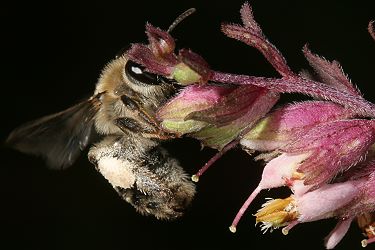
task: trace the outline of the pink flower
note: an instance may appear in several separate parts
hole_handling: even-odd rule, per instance
[[[194,177],[195,181],[216,160],[229,149],[240,143],[243,148],[249,152],[263,152],[256,158],[268,161],[264,169],[260,183],[240,209],[230,228],[234,233],[237,224],[249,205],[261,190],[283,186],[288,186],[293,193],[289,198],[270,200],[256,213],[257,221],[263,223],[264,230],[282,227],[285,234],[296,224],[335,217],[340,221],[325,240],[326,248],[334,248],[345,235],[353,220],[357,218],[359,225],[369,238],[362,241],[362,246],[375,241],[375,170],[373,162],[375,155],[374,145],[375,137],[375,105],[365,100],[359,91],[348,78],[337,61],[330,61],[312,53],[306,45],[302,51],[315,73],[294,73],[279,50],[269,41],[254,18],[250,4],[246,3],[241,8],[242,25],[226,24],[221,25],[223,33],[229,37],[238,40],[259,50],[279,74],[281,78],[270,78],[231,74],[212,70],[203,58],[189,50],[184,49],[179,51],[178,55],[174,54],[175,44],[170,34],[150,25],[146,26],[149,45],[135,44],[128,53],[130,59],[144,65],[149,71],[174,80],[181,85],[187,86],[158,111],[157,116],[163,129],[174,134],[191,136],[200,140],[202,144],[220,150]],[[280,93],[301,93],[319,100],[290,104],[268,113],[277,101]],[[371,36],[375,39],[373,23],[369,23],[368,29]]]
[[[263,171],[262,178],[257,187],[245,202],[237,214],[230,228],[234,232],[240,219],[248,207],[261,190],[279,187],[286,185],[291,187],[296,194],[303,194],[313,187],[317,187],[329,182],[337,175],[345,171],[362,160],[375,140],[375,121],[369,120],[338,120],[319,124],[320,121],[313,115],[314,113],[305,112],[306,119],[301,118],[304,122],[296,122],[292,119],[276,119],[284,117],[288,118],[290,116],[280,116],[280,110],[266,118],[274,122],[269,122],[270,130],[266,124],[264,130],[273,134],[273,138],[284,138],[276,132],[284,132],[291,128],[295,129],[294,137],[288,138],[288,144],[281,146],[272,154],[278,156],[268,162]],[[322,112],[322,117],[328,116],[331,120],[339,118],[339,115],[335,116],[326,111],[331,109],[325,109],[326,112]],[[296,114],[302,114],[290,108]],[[267,132],[263,138],[267,138]],[[302,180],[303,184],[297,181]],[[274,124],[278,124],[279,128]]]
[[[334,248],[345,235],[353,219],[357,216],[361,216],[375,210],[375,183],[374,172],[368,176],[343,182],[323,185],[318,189],[298,195],[293,195],[286,199],[277,199],[266,202],[259,211],[255,214],[257,222],[263,223],[262,229],[265,230],[283,227],[283,233],[287,234],[291,228],[298,224],[313,221],[330,218],[338,218],[339,221],[337,225],[326,238],[325,243],[328,250]],[[375,241],[374,235],[370,232],[367,236],[371,239],[362,241],[362,246]],[[364,228],[371,228],[373,221],[364,224]],[[367,166],[373,170],[374,166]]]

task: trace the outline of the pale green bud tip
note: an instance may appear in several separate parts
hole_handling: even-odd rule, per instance
[[[183,134],[190,133],[197,131],[198,131],[203,127],[207,124],[206,123],[199,121],[190,120],[184,121],[169,120],[165,119],[161,124],[162,128],[167,131]]]
[[[176,65],[172,74],[172,78],[182,85],[188,85],[199,82],[201,78],[201,76],[200,75],[185,64],[184,63],[180,63]]]

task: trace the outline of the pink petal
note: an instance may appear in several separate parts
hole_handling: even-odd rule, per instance
[[[191,85],[184,88],[180,93],[180,94],[173,98],[158,111],[157,116],[159,120],[172,119],[180,119],[184,120],[186,116],[190,114],[191,112],[203,110],[211,107],[218,103],[220,99],[232,92],[235,88],[227,88],[215,86]]]
[[[245,212],[252,202],[256,197],[263,189],[267,189],[279,187],[286,185],[286,179],[291,178],[293,173],[297,167],[297,165],[307,157],[308,157],[308,154],[290,155],[286,154],[282,154],[269,162],[265,167],[263,171],[262,178],[256,189],[251,193],[238,212],[233,221],[231,227],[231,231],[235,231],[237,225]]]
[[[259,100],[263,100],[261,105],[266,106],[262,103],[272,103],[271,108],[275,102],[268,96],[269,91],[265,89],[252,86],[248,87],[241,86],[236,88],[230,93],[223,95],[219,102],[215,105],[205,110],[193,112],[188,115],[186,119],[190,119],[204,121],[215,125],[216,126],[222,126],[232,122],[237,119],[243,118],[253,106],[258,104]],[[263,111],[261,115],[262,116],[270,109],[268,108],[265,112]],[[266,95],[267,95],[267,99],[261,98]]]
[[[146,70],[153,73],[168,76],[172,74],[175,64],[164,61],[160,61],[146,45],[140,44],[133,44],[129,51],[127,51],[127,55],[128,55],[130,59],[146,67]]]
[[[298,154],[294,155],[285,153],[272,160],[265,166],[262,174],[262,178],[258,186],[262,189],[268,189],[278,187],[285,185],[285,179],[288,178],[288,179],[292,177],[293,172],[295,172],[299,164],[309,156],[309,153],[302,154]]]
[[[354,217],[352,217],[347,219],[339,221],[335,227],[325,239],[325,245],[327,249],[332,249],[340,242],[347,232],[349,228]]]
[[[319,125],[313,128],[305,134],[292,143],[282,148],[282,151],[290,153],[312,152],[311,158],[299,166],[298,171],[305,174],[305,185],[320,185],[329,181],[335,176],[354,165],[363,160],[369,148],[374,142],[375,137],[374,130],[374,121],[370,120],[340,120]]]
[[[301,134],[304,134],[314,126],[318,124],[339,119],[352,117],[354,115],[343,107],[334,103],[322,101],[308,101],[295,104],[290,104],[276,110],[258,122],[250,132],[245,135],[241,141],[241,144],[250,149],[259,150],[273,150],[286,144]]]
[[[149,41],[149,45],[153,53],[156,57],[162,57],[169,54],[173,53],[173,52],[175,48],[175,44],[174,40],[171,35],[167,32],[160,29],[151,25],[151,24],[147,23],[146,26],[146,33],[148,37]]]
[[[343,207],[359,195],[359,191],[358,187],[364,180],[357,180],[355,181],[349,181],[341,183],[327,184],[313,191],[308,192],[301,196],[296,199],[297,203],[297,208],[300,215],[298,220],[301,222],[307,222],[314,221],[331,217],[335,216],[334,212],[338,209]]]
[[[358,216],[358,215],[375,211],[375,173],[374,162],[369,167],[369,175],[360,179],[361,180],[365,179],[367,181],[364,181],[357,186],[358,192],[359,193],[357,199],[353,201],[343,208],[336,212],[337,216],[343,218],[351,216]]]

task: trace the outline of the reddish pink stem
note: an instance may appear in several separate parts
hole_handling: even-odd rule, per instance
[[[282,233],[285,235],[287,235],[292,228],[298,224],[299,224],[298,220],[296,220],[289,223],[289,224],[282,229]]]
[[[338,90],[322,83],[298,77],[271,78],[247,76],[248,75],[239,75],[227,73],[214,72],[211,78],[212,81],[242,85],[251,84],[257,86],[266,88],[281,93],[302,93],[313,97],[331,101],[342,105],[350,109],[355,113],[363,117],[375,117],[375,105],[361,97],[352,95]]]
[[[230,227],[230,231],[234,233],[236,230],[237,225],[244,214],[252,202],[262,189],[259,185],[251,194],[243,204],[239,211],[237,213]]]
[[[197,182],[199,179],[199,177],[203,175],[203,173],[207,171],[209,167],[210,167],[228,151],[236,146],[239,142],[239,140],[235,140],[228,144],[221,150],[212,157],[196,174],[192,176],[193,181]]]
[[[366,239],[361,241],[362,247],[366,247],[367,245],[375,242],[375,236],[374,238]]]

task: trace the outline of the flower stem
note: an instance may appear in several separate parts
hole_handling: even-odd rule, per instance
[[[229,227],[231,232],[235,233],[237,225],[244,214],[249,206],[262,189],[259,185],[251,194],[243,204],[239,211],[238,210],[237,214],[234,219],[231,226]]]
[[[314,81],[299,77],[270,78],[249,76],[218,72],[215,71],[212,75],[210,80],[225,83],[244,85],[249,84],[270,89],[271,90],[282,93],[299,93],[314,97],[319,98],[337,103],[346,107],[356,114],[365,117],[375,117],[375,105],[372,103],[359,96],[355,96],[345,92],[343,92],[334,88],[319,82]]]
[[[199,181],[200,176],[202,176],[204,172],[206,172],[208,169],[210,167],[220,158],[228,151],[236,146],[239,142],[239,140],[235,140],[233,141],[225,146],[225,147],[213,156],[202,168],[198,170],[198,172],[191,177],[192,181],[197,182]]]

